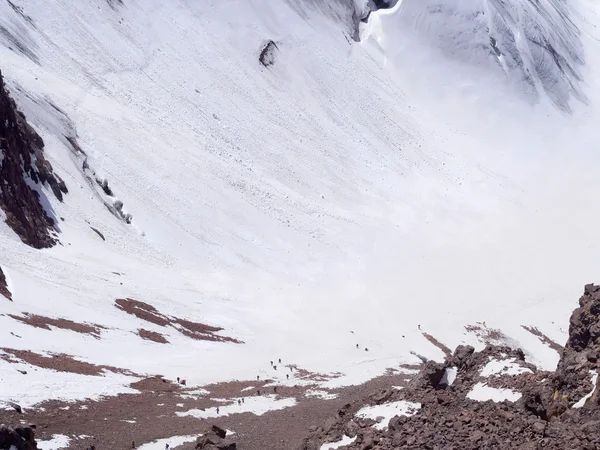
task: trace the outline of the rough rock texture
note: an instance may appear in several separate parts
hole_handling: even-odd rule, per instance
[[[591,378],[598,370],[600,343],[600,286],[588,285],[570,321],[569,337],[555,372],[543,372],[527,362],[522,351],[503,346],[488,345],[481,353],[468,346],[460,346],[441,364],[428,361],[422,368],[418,376],[403,390],[385,390],[371,396],[365,402],[371,405],[404,400],[420,403],[423,407],[411,416],[395,416],[383,431],[372,427],[373,421],[346,416],[330,421],[323,427],[314,427],[302,446],[301,450],[317,450],[323,442],[338,442],[344,434],[355,439],[353,443],[339,448],[357,450],[425,449],[438,450],[519,449],[591,450],[600,448],[600,387],[593,388]],[[516,402],[505,401],[501,402],[471,400],[467,395],[477,383],[485,383],[490,387],[508,389],[521,393],[522,397]],[[506,361],[506,367],[520,366],[518,372],[500,370],[484,377],[481,370],[491,361]],[[449,387],[440,382],[445,369],[450,367],[457,368],[457,378]],[[587,394],[587,400],[579,402]]]
[[[34,430],[30,427],[22,427],[12,428],[4,425],[0,425],[0,449],[6,450],[15,448],[17,450],[35,450],[38,448],[34,437]]]
[[[275,54],[278,49],[277,45],[274,41],[270,40],[265,44],[260,54],[259,60],[262,65],[266,67],[273,65],[275,62]]]
[[[202,450],[237,450],[237,444],[231,440],[226,438],[226,431],[213,424],[209,432],[198,438],[195,448]]]
[[[41,204],[48,201],[39,197],[44,195],[39,187],[46,185],[50,187],[57,198],[62,202],[63,194],[68,192],[64,182],[54,174],[51,165],[44,157],[43,150],[44,144],[41,138],[27,122],[24,115],[18,110],[14,101],[8,94],[0,72],[0,207],[6,215],[6,222],[25,243],[36,248],[47,248],[56,244],[54,221]]]
[[[8,288],[6,278],[3,272],[1,266],[0,269],[0,295],[2,295],[7,298],[7,299],[12,300],[12,295]]]

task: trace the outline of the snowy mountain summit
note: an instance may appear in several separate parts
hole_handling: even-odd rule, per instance
[[[0,0],[0,423],[37,422],[40,448],[161,448],[193,442],[199,437],[229,441],[233,432],[251,448],[296,447],[316,425],[349,402],[361,402],[368,390],[406,388],[426,361],[442,361],[460,344],[481,353],[487,344],[521,351],[523,364],[505,358],[508,370],[554,370],[560,358],[556,342],[567,341],[567,323],[580,288],[600,274],[600,235],[594,206],[600,187],[592,167],[597,163],[600,51],[600,7],[592,0],[285,0],[206,1],[172,0]],[[360,411],[364,420],[415,410],[414,400]],[[229,431],[208,430],[213,419]],[[487,385],[475,389],[474,397],[490,393]]]

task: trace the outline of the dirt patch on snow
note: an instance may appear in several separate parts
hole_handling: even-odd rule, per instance
[[[115,302],[116,306],[121,310],[138,318],[160,326],[164,327],[170,324],[170,320],[159,312],[156,308],[146,303],[128,298],[126,299],[117,299]]]
[[[121,310],[138,318],[162,327],[172,327],[187,337],[197,340],[204,340],[221,342],[244,343],[233,338],[216,334],[224,329],[184,319],[166,315],[160,312],[153,306],[141,301],[136,300],[129,298],[125,299],[117,299],[115,302],[116,307]]]
[[[557,353],[562,354],[564,347],[560,345],[541,332],[537,327],[533,327],[529,326],[521,325],[522,328],[539,338],[540,341],[545,344],[549,347],[557,352]]]
[[[495,329],[487,326],[485,322],[479,323],[479,322],[474,325],[468,325],[464,327],[466,331],[475,334],[483,343],[491,345],[497,345],[505,343],[508,339],[507,336],[498,329]]]
[[[160,333],[144,329],[138,329],[137,334],[143,339],[152,341],[158,343],[166,344],[170,342],[161,334]]]
[[[38,328],[49,330],[53,327],[61,329],[68,330],[83,334],[88,334],[93,336],[96,338],[100,338],[100,331],[105,328],[97,324],[81,323],[75,322],[71,320],[62,318],[53,318],[27,313],[21,313],[24,315],[20,316],[9,314],[8,316],[25,324]]]
[[[47,356],[27,350],[22,350],[7,348],[0,348],[7,355],[2,355],[3,359],[11,363],[24,362],[37,367],[59,371],[91,376],[101,376],[106,371],[134,376],[135,374],[127,370],[109,366],[97,365],[76,359],[69,355],[49,353]]]
[[[442,350],[446,356],[450,356],[452,353],[450,349],[430,334],[425,332],[422,332],[423,336],[430,342],[435,346]]]

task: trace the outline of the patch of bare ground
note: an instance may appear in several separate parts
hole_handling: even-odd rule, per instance
[[[422,332],[423,336],[430,342],[442,351],[443,351],[446,356],[451,356],[452,353],[450,349],[430,334],[425,332]]]
[[[88,334],[93,336],[96,338],[100,338],[100,330],[105,328],[99,325],[87,323],[79,323],[68,319],[60,318],[53,318],[26,313],[22,313],[22,316],[20,316],[9,314],[8,316],[25,324],[38,328],[49,330],[53,327],[61,329],[68,330],[83,334]]]
[[[152,306],[146,303],[128,298],[126,299],[117,299],[115,302],[117,308],[125,312],[138,318],[160,326],[164,327],[170,324],[170,320],[165,316],[158,312],[158,310]]]
[[[0,268],[0,295],[2,295],[7,298],[7,299],[12,301],[12,293],[9,291],[6,278],[4,273],[3,272],[1,266]]]
[[[487,326],[484,322],[478,322],[474,325],[467,325],[464,327],[466,331],[475,334],[483,343],[491,345],[499,345],[504,343],[508,340],[507,336],[502,333],[499,329],[495,329]]]
[[[72,403],[57,401],[45,402],[21,415],[12,410],[0,410],[0,423],[36,423],[36,439],[47,440],[55,434],[63,434],[69,436],[88,436],[81,439],[73,439],[66,449],[81,450],[93,445],[98,449],[122,450],[131,449],[134,441],[137,449],[143,443],[174,436],[201,434],[214,424],[233,431],[239,447],[245,450],[292,450],[300,447],[311,426],[322,424],[346,404],[351,404],[352,414],[362,406],[364,398],[376,391],[387,388],[392,385],[406,386],[406,375],[386,376],[374,379],[362,385],[337,389],[338,397],[334,399],[306,398],[303,392],[311,387],[290,387],[278,386],[277,397],[296,397],[297,405],[282,410],[268,412],[259,416],[248,412],[209,419],[199,419],[189,416],[177,416],[175,412],[213,408],[224,405],[214,398],[230,399],[257,394],[254,388],[261,388],[261,395],[272,394],[272,388],[263,385],[267,382],[237,381],[215,384],[202,387],[210,391],[210,396],[191,396],[186,394],[199,388],[193,387],[184,388],[159,376],[150,378],[131,384],[140,394],[124,394],[95,401]],[[195,442],[176,447],[181,450],[195,449]],[[251,386],[251,391],[240,391]]]
[[[157,343],[161,343],[165,344],[170,342],[163,336],[163,335],[157,332],[152,331],[144,329],[138,329],[137,334],[143,339],[152,341]]]
[[[205,324],[190,321],[183,319],[173,318],[172,322],[180,326],[181,327],[177,327],[181,333],[188,337],[199,340],[221,341],[225,342],[242,343],[235,339],[228,337],[213,334],[223,330],[223,328],[210,326]]]
[[[560,345],[541,332],[537,327],[533,327],[529,326],[521,325],[522,328],[539,338],[540,341],[545,344],[552,349],[556,351],[559,355],[563,353],[564,347]]]
[[[190,338],[198,340],[205,340],[221,342],[243,343],[243,342],[230,337],[214,334],[224,329],[208,325],[162,314],[153,306],[141,301],[136,300],[129,298],[124,299],[117,299],[115,302],[116,307],[121,310],[138,318],[162,327],[171,326],[182,334]]]
[[[59,371],[91,376],[102,376],[104,371],[109,371],[133,376],[134,374],[127,370],[109,366],[91,364],[87,362],[78,360],[69,355],[63,354],[48,354],[48,356],[37,353],[27,350],[22,350],[7,348],[0,348],[6,354],[10,355],[14,358],[10,358],[3,357],[6,361],[15,363],[21,361],[37,367]]]

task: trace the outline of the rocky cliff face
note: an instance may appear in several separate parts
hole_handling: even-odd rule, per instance
[[[0,268],[0,295],[2,295],[7,298],[7,299],[12,300],[12,295],[8,288],[7,281],[4,272],[3,273],[1,266]]]
[[[36,248],[45,248],[53,246],[56,242],[54,222],[42,204],[47,202],[42,198],[45,194],[40,188],[48,185],[56,197],[61,201],[67,189],[63,181],[54,173],[50,164],[44,157],[43,150],[44,144],[42,139],[27,122],[25,116],[18,110],[14,101],[9,95],[0,72],[0,207],[6,215],[6,222],[26,244]]]
[[[443,363],[427,362],[408,387],[400,391],[391,389],[371,396],[365,403],[370,406],[399,401],[409,401],[421,404],[421,408],[411,416],[395,416],[383,431],[373,427],[375,421],[345,414],[331,419],[331,423],[315,429],[305,441],[302,450],[317,450],[323,442],[337,442],[345,435],[354,440],[350,444],[336,448],[351,450],[432,449],[456,450],[495,449],[548,449],[565,450],[600,449],[600,388],[594,385],[599,370],[600,354],[600,286],[587,285],[570,322],[569,337],[555,372],[540,371],[526,361],[522,350],[490,345],[481,352],[475,352],[472,347],[461,346]],[[479,401],[472,399],[470,393],[483,384],[492,389],[508,390],[521,397],[516,401]],[[501,370],[491,376],[484,369],[492,361],[501,361],[519,370],[507,371]],[[448,384],[444,382],[446,369],[454,370],[456,380]]]

